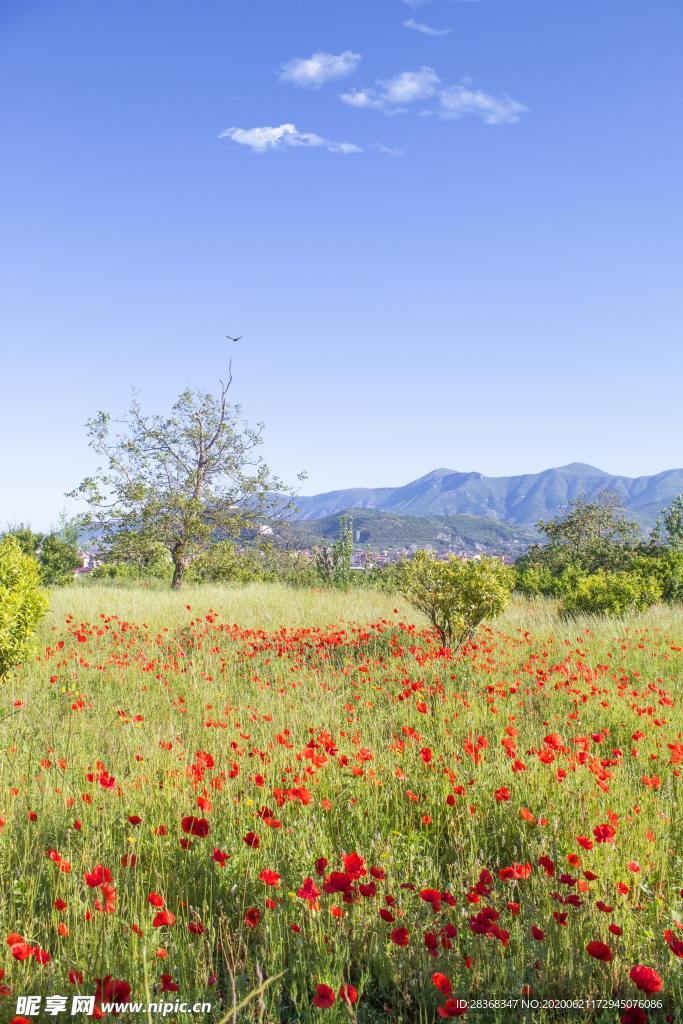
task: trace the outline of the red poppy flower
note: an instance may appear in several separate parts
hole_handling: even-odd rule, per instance
[[[153,906],[159,908],[163,907],[164,903],[163,898],[159,894],[155,892],[151,892],[148,896],[148,903]]]
[[[260,840],[257,834],[252,831],[250,831],[242,838],[246,845],[253,849],[257,849],[260,844]]]
[[[257,927],[261,918],[261,912],[256,908],[253,907],[246,910],[244,918],[246,926],[253,929]]]
[[[593,958],[606,962],[610,962],[613,958],[613,952],[609,945],[603,942],[596,940],[589,942],[586,946],[586,950]]]
[[[319,1008],[330,1008],[335,1001],[335,994],[332,988],[325,984],[318,984],[312,1000],[313,1005]]]
[[[182,818],[181,825],[184,832],[191,835],[202,838],[206,837],[209,832],[209,824],[207,819],[189,815]]]
[[[89,887],[94,888],[99,886],[104,883],[110,883],[112,880],[112,875],[109,869],[98,863],[91,872],[84,872],[84,879]]]
[[[349,878],[356,880],[367,874],[364,860],[357,853],[353,852],[343,856],[344,869]]]
[[[409,945],[409,932],[407,928],[403,927],[392,930],[390,937],[391,941],[396,945],[402,947]]]
[[[438,1007],[438,1015],[442,1018],[454,1018],[465,1015],[467,1009],[467,1003],[463,1000],[455,998],[448,998],[444,1005]]]
[[[170,910],[166,909],[156,914],[152,923],[153,927],[157,928],[165,926],[171,926],[175,924],[176,918],[174,914]]]
[[[642,965],[635,965],[631,970],[629,976],[636,986],[640,990],[647,994],[658,992],[662,989],[663,983],[661,976],[652,968]]]
[[[602,843],[613,841],[616,831],[610,824],[602,824],[597,826],[593,830],[593,834],[597,842]]]
[[[432,975],[433,984],[443,995],[450,996],[452,990],[452,986],[449,978],[442,973],[436,972]]]
[[[179,992],[179,985],[174,982],[171,974],[161,974],[161,993],[168,992]]]
[[[259,879],[270,886],[278,886],[281,876],[275,871],[268,869],[263,869],[259,875]]]
[[[338,992],[338,996],[341,1001],[349,1006],[355,1005],[358,999],[358,990],[351,984],[346,983],[341,985]]]
[[[648,1017],[646,1012],[643,1008],[636,1006],[626,1008],[620,1018],[621,1024],[648,1024]]]
[[[312,902],[316,900],[320,895],[320,891],[311,877],[307,877],[304,881],[302,885],[297,891],[297,896],[302,899]]]
[[[97,978],[94,979],[96,987],[95,992],[95,997],[97,1002],[110,1002],[127,1003],[130,1001],[131,987],[126,981],[114,978],[110,975],[106,975],[103,979]]]

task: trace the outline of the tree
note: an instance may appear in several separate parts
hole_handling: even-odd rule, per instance
[[[591,502],[581,496],[571,503],[568,510],[554,520],[540,521],[536,526],[547,535],[547,544],[535,544],[515,563],[519,589],[528,594],[541,593],[558,596],[561,576],[568,570],[580,570],[584,573],[591,573],[603,569],[615,570],[627,568],[638,549],[641,533],[638,523],[627,520],[614,492],[603,491]]]
[[[128,543],[164,545],[173,562],[172,589],[180,589],[188,566],[217,539],[236,537],[274,512],[272,493],[285,487],[256,453],[262,442],[263,423],[253,428],[242,420],[240,407],[228,402],[232,376],[231,369],[226,384],[222,380],[217,395],[190,389],[183,390],[167,416],[144,414],[135,394],[127,416],[121,423],[122,431],[112,436],[112,420],[108,412],[100,412],[87,423],[89,444],[104,461],[104,467],[80,483],[71,496],[80,495],[90,504],[90,512],[84,519],[85,525],[101,529],[104,546],[116,544],[124,533],[129,535]],[[282,514],[283,504],[280,499],[278,514]]]
[[[61,586],[72,582],[74,571],[81,564],[77,533],[73,525],[66,523],[58,533],[54,531],[48,534],[33,531],[29,526],[24,525],[9,527],[7,535],[15,538],[23,552],[38,559],[43,584],[50,586]]]
[[[353,555],[353,521],[351,516],[346,513],[339,520],[339,530],[338,537],[331,546],[324,545],[315,552],[316,571],[324,585],[342,588],[349,585],[352,571],[351,567]]]
[[[569,510],[565,515],[553,520],[539,522],[538,526],[548,537],[549,545],[560,545],[566,549],[572,561],[581,563],[602,558],[612,547],[633,545],[642,537],[639,525],[626,519],[618,498],[613,492],[603,490],[592,502],[581,496],[571,503]]]
[[[23,660],[31,653],[35,629],[48,608],[48,601],[40,586],[41,581],[39,564],[33,556],[24,552],[19,541],[11,536],[5,536],[0,541],[0,681],[4,678],[11,668]]]
[[[425,614],[438,633],[443,645],[456,649],[473,636],[477,627],[483,620],[500,614],[508,604],[514,583],[514,571],[497,558],[491,557],[463,561],[453,556],[446,562],[441,562],[425,551],[418,551],[411,560],[401,564],[399,572],[399,590],[412,605]]]
[[[667,509],[663,511],[661,519],[657,523],[653,532],[654,537],[658,540],[663,530],[666,535],[665,543],[674,550],[683,552],[683,495],[678,495]]]

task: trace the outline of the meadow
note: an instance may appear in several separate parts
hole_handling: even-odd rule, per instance
[[[192,1020],[176,1004],[211,1003],[198,1019],[214,1022],[432,1022],[440,1019],[627,1022],[674,1020],[683,1000],[682,737],[683,609],[668,606],[627,618],[561,620],[551,601],[518,602],[453,655],[401,599],[371,591],[295,591],[273,585],[162,591],[81,585],[54,591],[35,659],[11,675],[0,690],[0,1020],[14,1021],[18,995],[96,994],[96,1014],[112,1019],[107,1002],[167,1002],[166,1020]]]

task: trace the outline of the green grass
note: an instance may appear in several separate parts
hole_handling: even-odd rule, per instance
[[[212,1002],[207,1020],[218,1022],[266,981],[283,972],[236,1013],[238,1021],[431,1022],[447,1001],[431,981],[434,971],[449,977],[454,995],[468,1001],[481,997],[644,998],[628,975],[635,963],[654,968],[662,978],[663,1015],[682,999],[680,962],[664,939],[665,930],[679,936],[682,837],[680,796],[683,611],[659,608],[634,619],[561,621],[550,602],[518,602],[458,657],[443,657],[428,631],[399,598],[361,590],[342,594],[256,585],[241,589],[189,588],[180,594],[86,585],[55,592],[36,660],[11,676],[0,691],[0,879],[0,938],[13,932],[51,954],[48,963],[18,959],[3,945],[0,1020],[13,1020],[16,994],[94,992],[94,979],[109,975],[129,982],[135,1001],[159,996],[164,974],[180,987],[162,999]],[[619,1020],[615,1009],[523,1013],[519,1005],[467,1016],[485,1020]],[[360,999],[350,1013],[338,997],[328,1010],[311,1005],[317,984],[354,984]],[[362,858],[362,877],[346,876],[351,895],[325,891],[323,883],[353,850]],[[154,928],[149,893],[159,893],[176,923]],[[98,863],[110,870],[116,895],[84,879]],[[614,958],[607,964],[588,955],[585,944],[596,939],[610,944]],[[189,814],[207,820],[208,836],[189,837],[180,823]],[[484,935],[475,915],[489,906],[500,915]],[[498,873],[512,865],[530,865],[529,877],[507,880]],[[321,892],[314,902],[297,895],[308,877]],[[445,895],[437,911],[418,894],[431,888]],[[592,829],[612,823],[614,836],[598,843]],[[266,868],[282,876],[272,888],[258,876]],[[407,927],[408,945],[395,945],[390,933]],[[425,947],[425,933],[436,935],[436,957]],[[249,909],[260,911],[256,928],[244,921]],[[556,875],[548,877],[540,857],[552,860]],[[72,970],[83,972],[82,985],[68,982]],[[251,831],[260,837],[257,848],[243,842]],[[531,938],[531,924],[544,930],[542,941]],[[330,863],[316,875],[320,856]]]

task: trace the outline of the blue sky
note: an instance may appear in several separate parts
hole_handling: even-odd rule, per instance
[[[0,366],[0,522],[54,523],[67,491],[93,466],[82,423],[99,408],[122,412],[135,385],[149,410],[163,411],[187,383],[210,389],[224,370],[228,333],[245,336],[233,349],[236,397],[250,420],[266,422],[264,455],[285,480],[307,470],[306,491],[405,482],[438,466],[502,475],[580,460],[633,476],[681,465],[682,157],[680,114],[683,8],[678,0],[330,0],[61,0],[5,0],[2,12],[2,362]]]

